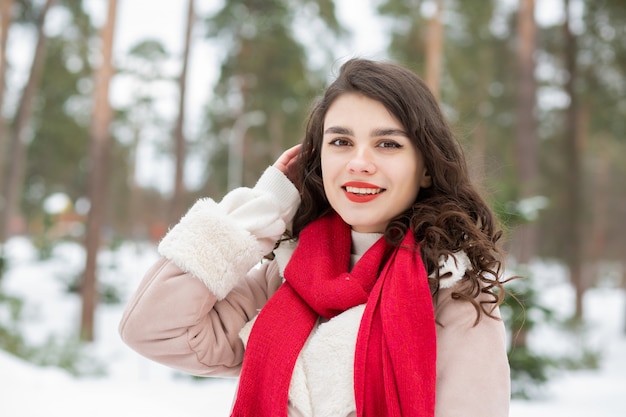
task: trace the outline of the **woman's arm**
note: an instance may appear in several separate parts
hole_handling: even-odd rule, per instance
[[[503,322],[484,315],[478,324],[474,326],[476,311],[470,302],[452,299],[451,294],[454,288],[441,289],[437,297],[435,311],[437,324],[437,384],[436,417],[507,417],[509,412],[510,394],[510,372],[507,354],[505,329]],[[493,314],[499,316],[497,308]]]
[[[220,300],[196,277],[183,271],[170,260],[162,257],[148,272],[127,306],[120,324],[120,334],[125,343],[145,357],[170,367],[195,375],[234,376],[238,374],[243,356],[243,345],[238,335],[240,329],[254,316],[280,284],[281,280],[274,262],[267,262],[252,270],[224,299]]]
[[[244,350],[237,333],[251,319],[281,283],[275,262],[259,263],[263,256],[270,252],[295,212],[299,203],[298,191],[282,172],[275,167],[269,167],[253,189],[240,188],[230,192],[219,204],[208,198],[198,201],[172,230],[164,238],[158,247],[162,258],[147,273],[127,307],[120,324],[120,333],[124,341],[141,354],[161,363],[195,374],[237,374]]]

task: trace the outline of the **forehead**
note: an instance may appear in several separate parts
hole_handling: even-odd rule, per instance
[[[404,128],[397,118],[387,109],[383,103],[362,94],[349,92],[338,96],[330,105],[325,115],[323,124],[325,129],[331,126],[342,126],[346,124],[357,126],[367,126],[380,128],[384,127],[388,128],[392,127],[398,129]]]

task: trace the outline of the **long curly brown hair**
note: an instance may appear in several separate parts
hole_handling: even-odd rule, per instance
[[[296,238],[305,226],[332,210],[324,192],[321,167],[321,148],[325,116],[331,104],[341,95],[347,93],[359,93],[382,103],[404,127],[412,143],[423,155],[427,170],[432,179],[432,186],[421,189],[416,200],[410,208],[389,223],[385,232],[387,243],[397,246],[410,227],[421,247],[423,260],[429,275],[434,272],[436,277],[429,280],[433,296],[439,291],[439,282],[438,269],[439,258],[464,249],[474,268],[467,272],[461,285],[457,283],[453,298],[466,300],[475,306],[478,321],[483,313],[492,317],[493,307],[502,303],[504,294],[501,272],[503,265],[503,254],[496,245],[502,234],[496,227],[496,220],[488,205],[471,183],[464,155],[441,111],[438,103],[426,84],[414,73],[398,64],[360,59],[351,59],[342,65],[338,76],[314,105],[308,121],[298,163],[296,180],[301,192],[302,202],[293,220],[290,238]],[[481,292],[489,295],[477,301]]]

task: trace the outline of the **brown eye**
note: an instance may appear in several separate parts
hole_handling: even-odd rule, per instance
[[[342,138],[335,138],[327,142],[330,144],[329,145],[341,147],[339,146],[350,146],[351,142],[350,144],[349,140]]]
[[[383,141],[378,144],[377,146],[381,148],[395,149],[402,148],[402,145],[395,141],[387,140],[388,141]]]

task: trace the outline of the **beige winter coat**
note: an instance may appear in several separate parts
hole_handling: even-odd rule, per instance
[[[162,241],[158,248],[162,258],[149,270],[127,306],[120,324],[120,336],[129,346],[150,359],[191,374],[205,376],[237,376],[240,370],[248,334],[257,313],[282,283],[282,272],[294,248],[294,244],[284,244],[276,250],[274,260],[260,262],[264,254],[269,253],[291,219],[299,202],[298,192],[281,172],[270,166],[253,189],[243,188],[232,191],[219,204],[207,198],[198,201]],[[437,378],[436,417],[507,417],[510,393],[509,365],[507,360],[505,331],[502,321],[485,317],[474,327],[475,311],[471,304],[450,298],[455,277],[448,288],[442,289],[434,300],[437,329]],[[320,321],[301,352],[294,370],[289,393],[289,417],[356,417],[353,384],[354,349],[359,325],[364,306],[357,306],[328,321]],[[353,263],[380,236],[375,234],[353,233]]]

